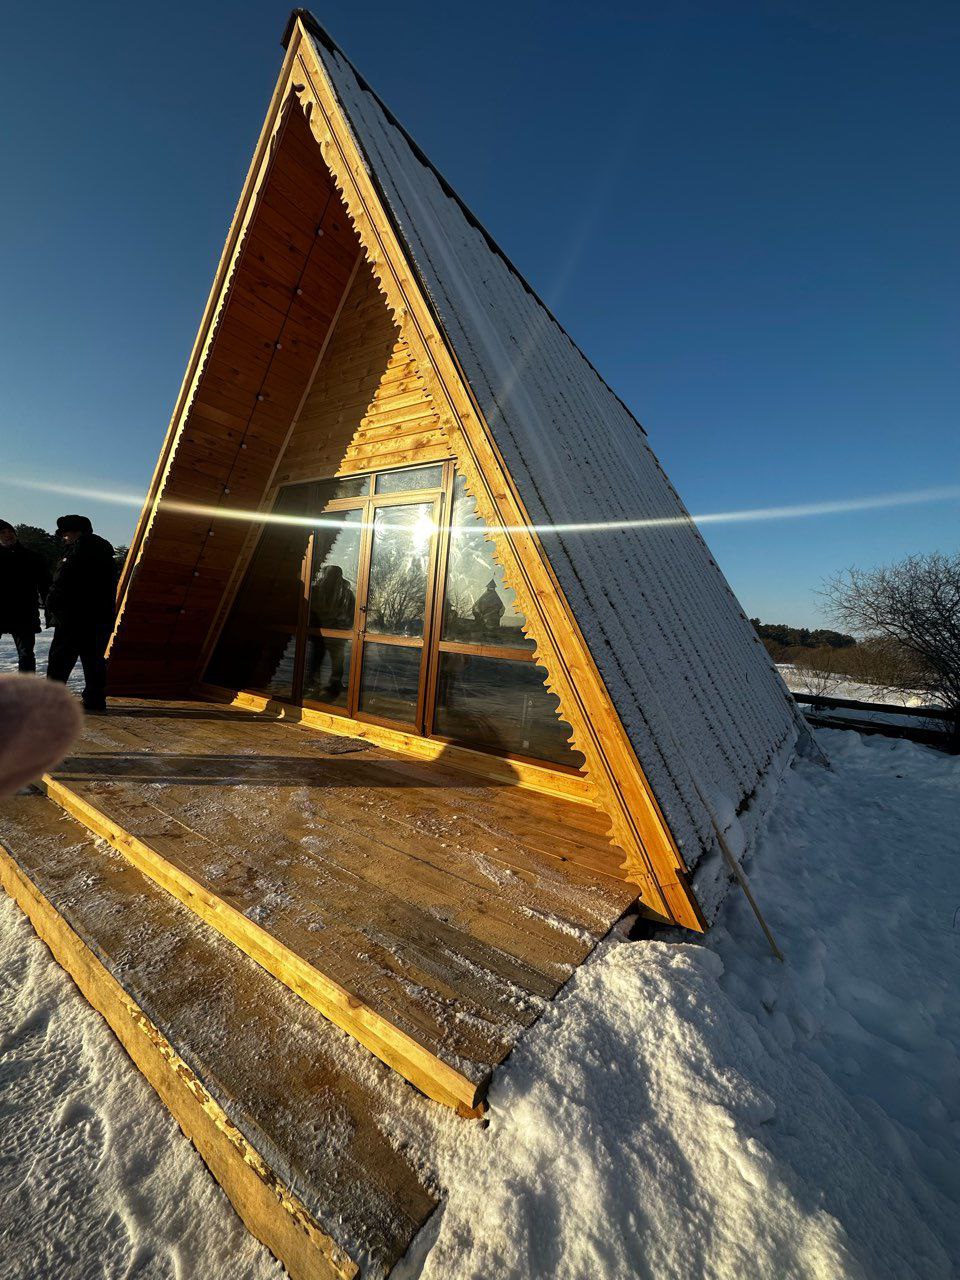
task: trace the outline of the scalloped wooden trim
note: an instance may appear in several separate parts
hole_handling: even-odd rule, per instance
[[[596,788],[599,803],[611,819],[614,842],[625,852],[624,873],[638,884],[643,904],[668,920],[702,932],[706,925],[688,882],[685,865],[538,536],[529,529],[520,534],[501,532],[491,534],[499,561],[527,619],[539,663],[548,671],[548,686],[559,699],[562,718],[572,726],[572,741],[585,757],[587,774]],[[453,452],[484,522],[497,527],[532,524],[468,383],[411,270],[404,251],[381,204],[352,130],[300,18],[288,46],[293,88],[397,326],[413,352]]]

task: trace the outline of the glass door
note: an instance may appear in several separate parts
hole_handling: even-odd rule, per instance
[[[547,672],[538,662],[515,597],[494,554],[489,533],[452,460],[307,482],[282,489],[237,593],[207,669],[207,680],[224,688],[252,690],[275,698],[485,751],[575,770],[584,762],[570,744],[571,728],[559,718],[557,697],[546,688]]]
[[[426,641],[431,629],[439,503],[439,497],[417,501],[387,497],[372,499],[367,555],[359,611],[356,712],[360,717],[387,722],[422,731],[425,707]]]
[[[313,532],[313,548],[307,592],[302,689],[302,699],[349,711],[351,680],[356,650],[357,594],[365,540],[364,506],[351,509],[328,509]]]
[[[315,519],[305,583],[301,630],[299,691],[301,702],[355,718],[366,719],[422,733],[426,715],[425,690],[436,583],[438,530],[444,473],[440,464],[422,468],[378,473],[363,478],[363,488],[332,496]]]

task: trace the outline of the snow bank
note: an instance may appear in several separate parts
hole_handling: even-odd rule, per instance
[[[493,1088],[491,1125],[446,1148],[439,1173],[451,1192],[422,1277],[697,1277],[764,1276],[923,1280],[954,1275],[951,1260],[960,1257],[960,1171],[955,1152],[960,1129],[960,945],[953,915],[958,906],[960,762],[913,745],[837,733],[826,735],[835,773],[804,762],[795,767],[749,874],[788,961],[773,961],[743,900],[730,897],[707,945],[610,942],[524,1040]]]
[[[890,705],[928,707],[932,705],[930,696],[918,691],[911,692],[891,691],[869,684],[848,680],[838,675],[831,685],[826,696]],[[790,691],[809,694],[822,692],[819,688],[813,688],[800,669],[791,664],[775,664]]]

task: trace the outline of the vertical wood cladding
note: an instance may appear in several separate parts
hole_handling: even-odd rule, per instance
[[[452,456],[440,426],[439,419],[407,344],[401,339],[369,268],[363,263],[358,272],[289,443],[277,475],[277,483],[298,482],[333,475],[404,466]]]
[[[302,113],[296,109],[286,118],[257,200],[193,398],[183,420],[161,496],[165,502],[195,503],[223,509],[257,510],[270,484],[271,476],[360,252],[358,241]],[[189,688],[206,634],[246,538],[247,524],[235,519],[170,510],[161,503],[146,539],[145,550],[129,586],[110,661],[111,691],[173,693]]]

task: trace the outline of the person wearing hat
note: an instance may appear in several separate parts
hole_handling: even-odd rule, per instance
[[[79,515],[65,515],[57,520],[57,535],[65,545],[65,551],[55,570],[46,602],[47,620],[55,629],[49,652],[47,674],[49,678],[66,684],[79,658],[85,678],[82,700],[85,709],[93,712],[106,710],[106,669],[105,652],[115,620],[117,575],[113,545],[94,533],[89,518]]]
[[[474,603],[472,611],[474,620],[479,626],[483,636],[488,637],[496,636],[499,632],[502,618],[506,608],[497,591],[495,579],[490,579],[485,590]]]
[[[29,674],[36,671],[34,647],[36,634],[40,632],[39,603],[45,598],[50,582],[50,576],[46,565],[39,555],[21,543],[13,526],[6,521],[0,519],[0,635],[11,633],[18,655],[18,668],[20,673]]]

